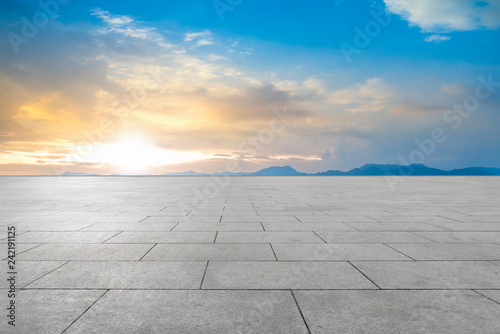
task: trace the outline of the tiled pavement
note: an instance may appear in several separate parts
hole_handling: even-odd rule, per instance
[[[500,177],[412,177],[399,179],[393,191],[384,177],[240,177],[215,179],[207,177],[1,177],[0,182],[0,246],[5,257],[7,253],[7,226],[16,226],[16,288],[16,328],[7,325],[7,261],[1,270],[2,310],[0,332],[35,333],[368,333],[500,333]]]

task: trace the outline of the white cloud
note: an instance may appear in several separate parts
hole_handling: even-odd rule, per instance
[[[210,45],[214,44],[214,42],[209,40],[203,39],[204,40],[199,40],[196,44],[196,46]]]
[[[207,30],[206,30],[202,32],[188,33],[186,33],[185,36],[184,41],[186,42],[190,42],[196,39],[209,36],[211,35],[211,32]]]
[[[99,8],[94,8],[96,9],[91,10],[91,15],[97,16],[99,18],[110,25],[115,26],[120,26],[132,23],[134,20],[131,18],[127,16],[117,15],[113,15],[109,13],[111,12],[105,11]]]
[[[228,60],[228,58],[220,55],[214,54],[210,54],[209,56],[208,54],[207,60],[213,62],[215,61]]]
[[[352,113],[365,112],[376,112],[386,109],[389,105],[391,99],[395,96],[391,88],[384,84],[382,80],[378,78],[368,79],[364,84],[357,84],[346,89],[334,92],[328,95],[327,102],[332,105],[345,105],[349,107],[346,110]]]
[[[430,36],[429,36],[424,39],[424,41],[429,42],[433,42],[438,44],[444,41],[452,39],[451,38],[450,36],[438,35],[440,34],[435,34]]]
[[[420,27],[423,32],[438,32],[461,31],[468,31],[482,28],[489,29],[497,29],[500,25],[500,0],[421,0],[417,1],[411,0],[384,0],[388,10],[393,13],[402,16],[405,20],[409,21],[411,25]]]
[[[314,77],[309,77],[311,78],[306,79],[303,83],[304,88],[311,90],[317,93],[317,94],[324,95],[326,92],[325,86],[323,81],[319,79]]]

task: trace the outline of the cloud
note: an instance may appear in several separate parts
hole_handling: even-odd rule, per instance
[[[462,96],[468,93],[470,93],[469,92],[471,88],[468,86],[461,84],[452,84],[450,85],[443,85],[441,88],[441,92],[449,95],[453,95]]]
[[[332,105],[345,105],[350,113],[368,112],[375,112],[383,110],[387,107],[391,99],[394,95],[391,88],[385,84],[383,82],[380,78],[372,78],[361,84],[357,84],[351,87],[331,93],[327,98],[327,102]]]
[[[437,44],[438,44],[444,41],[450,40],[452,38],[449,36],[447,36],[436,34],[429,36],[424,39],[424,41],[429,42],[433,42]]]
[[[327,149],[328,150],[326,150],[322,153],[320,155],[321,160],[326,161],[330,160],[330,159],[334,158],[334,155],[332,151],[331,153],[331,151]]]
[[[94,8],[96,9],[91,10],[91,15],[97,16],[99,18],[110,25],[115,26],[120,26],[132,23],[134,21],[131,17],[127,16],[119,15],[113,15],[109,13],[111,12],[105,11],[99,8]]]
[[[184,41],[186,42],[190,42],[196,40],[194,39],[198,39],[210,36],[212,35],[210,31],[209,30],[205,30],[201,32],[187,33],[185,34]]]
[[[420,27],[423,32],[436,32],[467,31],[479,29],[497,29],[500,25],[500,1],[496,0],[485,0],[481,1],[473,0],[421,0],[417,1],[411,0],[384,0],[387,8],[391,12],[401,16],[410,23],[410,25]]]

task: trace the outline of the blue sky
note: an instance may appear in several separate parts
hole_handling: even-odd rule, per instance
[[[0,21],[0,97],[6,106],[0,113],[0,171],[4,174],[52,174],[62,170],[104,173],[116,172],[223,171],[229,161],[244,158],[243,170],[250,171],[274,165],[290,165],[304,172],[354,168],[366,163],[393,163],[414,162],[445,169],[478,166],[500,167],[499,123],[500,87],[500,1],[449,0],[437,1],[382,0],[298,1],[160,1],[134,2],[112,1],[45,1],[40,2],[8,0],[2,3]],[[278,109],[291,115],[284,128],[272,133],[272,139],[249,148],[244,142],[265,132]],[[26,37],[26,20],[32,24],[48,12],[54,16],[38,25],[36,33]],[[437,142],[432,134],[440,128],[447,139]],[[135,100],[123,111],[123,95]],[[470,111],[458,112],[456,106],[465,103]],[[102,131],[102,121],[109,122],[111,130]],[[143,90],[145,79],[153,83]],[[142,91],[144,96],[134,96],[133,91]]]

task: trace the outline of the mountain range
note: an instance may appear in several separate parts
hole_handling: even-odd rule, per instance
[[[367,164],[361,167],[352,169],[346,172],[338,170],[331,170],[311,174],[299,172],[290,166],[274,166],[250,173],[235,173],[231,172],[209,173],[199,173],[192,171],[177,173],[166,173],[159,176],[246,176],[341,176],[382,176],[386,175],[417,176],[485,176],[500,175],[500,168],[476,167],[471,167],[460,169],[449,170],[449,171],[428,167],[422,164],[403,165],[387,164]],[[60,176],[98,176],[94,174],[76,173],[66,172]],[[115,173],[113,176],[120,176]],[[150,174],[143,174],[144,177]]]

